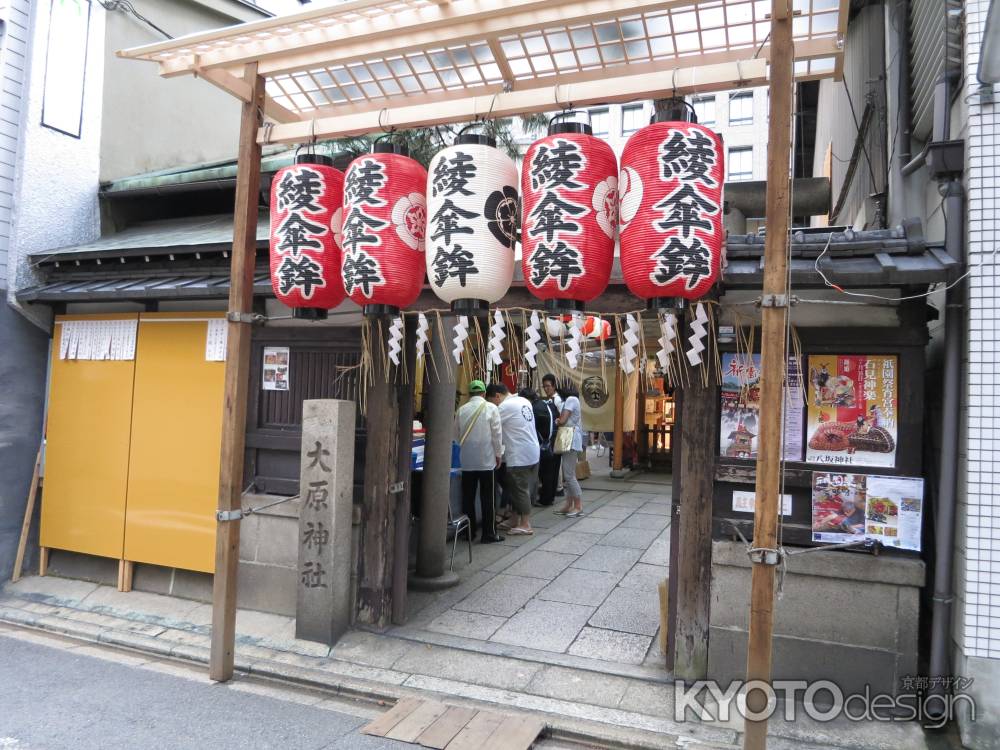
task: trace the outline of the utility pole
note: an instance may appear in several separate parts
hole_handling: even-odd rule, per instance
[[[760,431],[756,472],[754,533],[753,538],[751,595],[747,659],[747,682],[771,680],[775,569],[778,562],[777,534],[783,418],[782,407],[787,360],[785,332],[788,312],[787,251],[790,205],[790,181],[793,75],[792,9],[789,0],[772,0],[770,40],[770,97],[766,211],[766,236],[762,298],[762,323]],[[745,719],[744,750],[765,750],[767,742],[767,721]],[[763,712],[769,695],[756,688],[746,694],[748,712]]]

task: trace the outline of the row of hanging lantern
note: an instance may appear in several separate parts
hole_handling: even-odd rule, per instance
[[[321,318],[347,296],[372,316],[397,314],[417,299],[426,274],[433,292],[462,316],[467,336],[467,315],[482,315],[508,292],[513,276],[515,241],[521,239],[524,285],[549,311],[569,313],[571,350],[587,335],[582,309],[608,287],[618,235],[622,274],[629,290],[657,310],[670,352],[678,300],[701,298],[718,279],[722,250],[723,151],[720,136],[695,122],[680,102],[670,121],[651,124],[629,137],[619,164],[609,144],[592,135],[591,125],[559,115],[550,121],[548,134],[528,147],[520,180],[521,209],[519,237],[517,167],[489,136],[461,131],[455,144],[440,151],[425,171],[390,134],[376,140],[372,153],[351,160],[344,174],[327,158],[307,153],[275,174],[271,197],[271,275],[275,295],[300,317]],[[638,338],[638,321],[629,321],[626,342]],[[699,308],[692,323],[696,334],[704,334]]]

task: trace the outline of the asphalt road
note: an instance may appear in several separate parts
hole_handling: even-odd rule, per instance
[[[371,706],[326,700],[323,695],[242,679],[225,686],[209,682],[203,668],[146,659],[123,652],[37,636],[24,630],[0,630],[0,750],[115,750],[122,748],[189,750],[279,748],[287,750],[414,748],[408,744],[363,735],[358,731],[379,711]]]

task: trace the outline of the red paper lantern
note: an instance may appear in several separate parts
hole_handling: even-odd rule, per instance
[[[532,144],[526,153],[522,171],[522,267],[525,284],[534,296],[546,302],[546,308],[582,310],[584,303],[602,294],[609,283],[613,262],[618,206],[617,160],[610,146],[592,135],[590,125],[578,122],[551,123],[548,135]]]
[[[427,172],[419,163],[408,157],[404,146],[386,142],[376,143],[373,153],[354,159],[345,175],[341,242],[343,249],[341,273],[346,294],[364,309],[366,315],[393,314],[413,303],[420,294],[425,274],[426,187]]]
[[[346,297],[340,275],[341,251],[338,238],[344,174],[333,166],[330,157],[312,154],[303,154],[295,158],[296,164],[277,170],[271,185],[270,212],[270,271],[273,290],[278,300],[292,309],[295,317],[311,319],[325,319],[328,310],[339,305]]]
[[[632,293],[648,301],[669,298],[696,299],[704,295],[718,279],[724,236],[722,217],[724,160],[721,140],[717,134],[698,124],[687,122],[660,122],[637,131],[628,141],[622,153],[619,181],[620,208],[619,213],[620,256],[624,280]]]

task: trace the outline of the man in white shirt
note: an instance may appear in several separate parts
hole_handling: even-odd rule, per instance
[[[482,398],[487,388],[481,380],[473,380],[469,386],[470,400],[458,410],[455,420],[455,440],[459,443],[461,459],[463,512],[469,516],[472,536],[476,535],[477,526],[476,495],[478,487],[482,519],[481,543],[500,543],[504,538],[496,533],[495,522],[495,469],[500,466],[503,452],[500,415],[496,405]]]
[[[498,406],[502,429],[504,471],[504,486],[511,500],[513,514],[509,523],[509,535],[533,535],[530,521],[531,509],[531,489],[534,484],[533,479],[536,474],[540,454],[532,403],[523,397],[509,394],[507,387],[501,383],[495,383],[486,388],[486,399]]]

